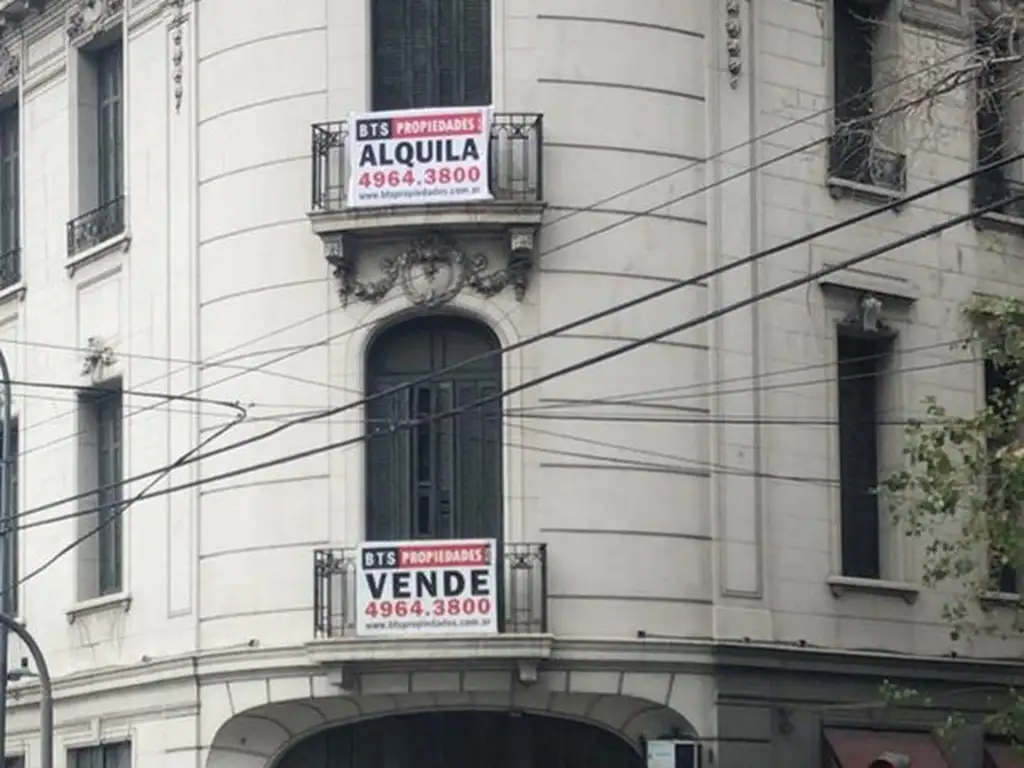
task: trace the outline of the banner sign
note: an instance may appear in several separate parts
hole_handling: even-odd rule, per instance
[[[486,539],[395,542],[366,542],[360,545],[356,570],[356,629],[358,635],[489,634],[498,632],[498,606],[496,568],[496,540]]]
[[[353,208],[443,204],[492,199],[489,184],[489,156],[492,109],[488,107],[461,107],[455,108],[407,110],[351,115],[346,150],[348,159],[347,206]]]

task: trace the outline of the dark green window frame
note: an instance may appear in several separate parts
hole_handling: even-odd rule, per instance
[[[379,111],[403,109],[457,106],[485,106],[491,103],[491,0],[372,0],[372,109]]]

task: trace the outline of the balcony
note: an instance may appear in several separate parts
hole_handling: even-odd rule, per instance
[[[125,232],[126,222],[126,198],[121,196],[68,222],[67,227],[67,252],[69,260],[78,260],[89,255],[93,250],[113,240]]]
[[[546,545],[541,543],[510,543],[503,546],[498,577],[501,595],[498,608],[499,634],[544,634],[547,630],[547,568]],[[355,603],[357,548],[352,548],[318,549],[314,554],[314,634],[318,638],[356,637]]]
[[[318,233],[374,229],[391,229],[421,226],[428,221],[433,226],[445,223],[539,224],[543,207],[542,116],[537,114],[495,114],[490,132],[488,181],[493,200],[466,204],[397,206],[368,209],[348,209],[346,205],[346,184],[350,168],[346,150],[348,123],[344,121],[317,124],[312,127],[312,220]]]
[[[487,298],[511,286],[517,300],[523,301],[534,262],[535,236],[541,224],[544,207],[543,174],[543,120],[540,114],[501,114],[493,114],[487,140],[486,179],[489,198],[451,202],[417,202],[429,199],[426,179],[399,164],[362,175],[358,189],[381,189],[381,198],[394,189],[405,195],[402,204],[348,206],[347,201],[352,158],[346,156],[350,127],[347,120],[315,124],[311,132],[312,190],[310,218],[314,230],[324,241],[326,259],[333,272],[343,306],[351,300],[378,302],[394,288],[401,288],[412,303],[425,306],[447,302],[465,287]],[[373,278],[360,278],[364,261],[377,257],[368,270],[377,272]],[[483,250],[472,252],[458,241],[462,238]],[[466,171],[480,174],[479,166]]]
[[[833,197],[853,196],[881,202],[889,202],[899,198],[906,189],[906,156],[879,146],[871,128],[859,129],[840,129],[830,136],[828,142],[828,187]]]
[[[520,681],[527,683],[536,681],[538,664],[551,656],[552,639],[548,631],[547,549],[544,543],[509,543],[500,546],[500,556],[494,568],[495,581],[497,632],[475,633],[471,630],[448,634],[444,631],[390,630],[365,636],[357,632],[357,587],[359,550],[355,547],[315,550],[314,555],[314,639],[308,646],[312,662],[328,667],[337,677],[335,683],[344,688],[351,686],[352,676],[373,665],[423,664],[426,660],[436,664],[463,663],[469,659],[483,659],[496,663],[505,662],[517,668]]]

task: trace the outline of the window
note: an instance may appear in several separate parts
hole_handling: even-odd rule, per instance
[[[391,396],[373,401],[367,409],[367,490],[366,539],[373,540],[460,538],[500,538],[502,529],[502,432],[500,407],[497,403],[443,420],[434,417],[501,391],[501,356],[496,354],[430,382],[400,390]],[[489,329],[465,318],[435,315],[408,321],[382,332],[370,348],[367,364],[369,393],[386,391],[473,357],[499,349],[499,344]]]
[[[1016,383],[1014,378],[1008,371],[987,359],[984,363],[984,389],[986,406],[1004,418],[1009,418],[1016,406]],[[991,574],[992,588],[997,591],[1011,594],[1020,592],[1020,579],[1015,563],[1018,558],[1017,553],[1007,552],[998,546],[990,548]],[[993,454],[1018,438],[1018,430],[1005,423],[1007,429],[998,434],[988,436],[987,447],[989,454]],[[1002,506],[1002,495],[997,461],[993,461],[988,481],[988,493],[991,504]],[[1007,538],[997,534],[996,539]],[[1010,562],[1003,562],[1005,556]]]
[[[80,547],[79,597],[83,599],[117,593],[123,590],[122,517],[121,513],[123,470],[122,416],[122,391],[118,385],[101,392],[91,391],[80,398],[79,453],[79,484],[82,489],[96,489],[95,495],[83,498],[80,503],[84,509],[94,510],[79,517],[80,535],[95,531]]]
[[[68,755],[68,768],[131,768],[131,746],[129,742],[119,742],[69,750]]]
[[[16,104],[0,111],[0,289],[13,285],[20,281],[20,199],[19,146],[19,110]]]
[[[1024,70],[1012,52],[1018,48],[1020,43],[1011,47],[1008,33],[997,25],[990,24],[979,27],[975,33],[975,45],[981,60],[986,62],[979,70],[976,83],[975,117],[977,164],[980,167],[996,163],[1019,151],[1021,145],[1018,126],[1024,116],[1024,102],[1019,95],[1019,82]],[[1024,175],[1019,160],[987,171],[976,176],[973,181],[974,203],[979,208],[1005,201],[995,212],[1024,219],[1024,200],[1006,200],[1020,190]]]
[[[905,157],[893,148],[899,144],[899,114],[887,114],[896,97],[895,85],[898,57],[898,4],[889,0],[833,0],[834,131],[829,144],[829,177],[865,186],[901,190],[905,187]]]
[[[119,40],[95,50],[82,51],[78,63],[78,100],[77,107],[78,129],[78,217],[68,225],[68,252],[73,255],[121,234],[125,228],[123,110],[123,49]]]
[[[473,105],[488,105],[491,100],[491,48],[490,35],[491,17],[490,0],[372,0],[372,109],[382,110]]]
[[[887,393],[883,389],[893,341],[892,333],[862,331],[840,325],[837,338],[838,382],[838,422],[840,471],[841,563],[843,576],[873,579],[883,578],[883,563],[881,515],[878,495],[881,427],[879,423]]]

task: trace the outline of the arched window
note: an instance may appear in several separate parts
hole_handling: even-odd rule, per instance
[[[491,102],[491,0],[372,0],[372,104],[374,110],[383,110],[474,105],[485,106]]]
[[[446,539],[451,538],[502,538],[502,433],[500,401],[447,418],[432,418],[501,391],[501,354],[492,354],[463,368],[370,402],[368,409],[366,540]],[[452,316],[428,316],[407,321],[383,331],[371,345],[367,361],[367,393],[376,394],[422,378],[460,362],[501,348],[491,330],[473,320]],[[410,427],[413,420],[425,423]]]
[[[575,721],[540,715],[489,711],[440,711],[397,715],[345,725],[321,732],[299,743],[281,758],[278,768],[478,768],[483,765],[492,768],[643,768],[645,762],[627,741],[599,727]]]

